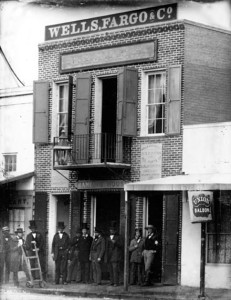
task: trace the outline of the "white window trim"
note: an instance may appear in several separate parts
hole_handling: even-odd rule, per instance
[[[166,72],[166,69],[150,69],[152,70],[148,70],[142,71],[141,76],[141,108],[140,127],[140,136],[143,137],[157,137],[164,136],[167,134],[163,133],[148,134],[147,121],[147,112],[146,105],[148,97],[148,81],[147,79],[149,74],[153,74]]]

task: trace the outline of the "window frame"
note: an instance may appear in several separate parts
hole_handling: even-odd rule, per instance
[[[3,157],[4,171],[7,173],[12,173],[17,172],[17,153],[3,153]],[[11,161],[11,166],[12,164],[15,168],[12,169],[14,170],[9,170],[9,167],[8,168],[5,166],[9,166],[9,165],[9,161],[7,164],[6,160],[7,156],[8,158],[10,157],[14,157],[15,159],[16,160],[12,163]]]
[[[142,79],[141,100],[141,111],[140,130],[140,136],[143,137],[156,137],[165,136],[166,134],[167,111],[167,71],[164,67],[163,69],[158,69],[146,70],[142,72],[142,76],[141,81]],[[148,88],[149,80],[149,76],[154,75],[158,75],[156,74],[160,74],[164,75],[164,90],[165,102],[161,102],[161,105],[163,105],[164,114],[164,118],[161,118],[163,125],[162,132],[160,133],[148,133],[148,105],[149,86]]]
[[[209,257],[209,236],[216,235],[217,235],[219,240],[220,240],[221,236],[228,235],[231,237],[231,227],[229,232],[220,231],[218,230],[217,232],[213,231],[210,232],[209,229],[209,225],[212,223],[208,223],[206,227],[206,264],[211,265],[219,265],[230,266],[231,264],[231,259],[230,257],[230,262],[222,262],[214,261],[210,262],[208,261]],[[221,203],[220,199],[224,200],[222,201],[227,201],[227,195],[224,191],[222,196],[222,190],[219,194],[217,193],[214,194],[214,209],[213,218],[214,220],[212,221],[215,226],[215,219],[218,218],[218,213],[219,213],[217,208],[221,209],[221,205],[219,204],[215,205],[215,201]],[[219,249],[214,249],[213,247],[212,251],[214,251],[214,256],[217,258],[219,258]],[[218,220],[218,229],[219,227],[221,227],[222,224],[221,224],[224,219],[223,217]],[[229,200],[231,197],[231,193],[229,190],[228,194]],[[226,252],[231,250],[229,250],[226,246],[225,250]],[[219,243],[219,247],[221,244],[222,243]],[[231,214],[231,209],[230,211],[230,216]],[[222,222],[219,223],[219,220],[220,221]],[[224,256],[226,255],[225,253]]]

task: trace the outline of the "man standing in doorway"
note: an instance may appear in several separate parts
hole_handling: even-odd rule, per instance
[[[8,226],[4,226],[2,229],[2,233],[0,237],[0,283],[3,282],[3,274],[5,278],[5,283],[9,283],[10,267],[10,247],[12,239],[10,233],[9,227]]]
[[[96,285],[101,285],[102,273],[102,264],[103,258],[105,251],[105,240],[102,235],[102,231],[100,230],[101,229],[95,228],[95,233],[93,241],[91,247],[90,255],[90,259],[92,263],[93,280]]]
[[[69,241],[70,241],[69,236],[66,232],[64,232],[65,227],[64,222],[58,222],[57,231],[58,231],[54,236],[52,244],[52,254],[51,252],[54,262],[55,260],[55,284],[59,284],[60,282],[60,276],[62,279],[62,284],[67,284],[66,277],[67,279],[67,261],[68,257]]]
[[[87,223],[83,223],[82,230],[82,237],[80,238],[79,245],[79,257],[81,265],[81,272],[82,282],[85,283],[89,283],[90,281],[90,262],[89,258],[90,256],[90,252],[91,246],[93,239],[88,233],[89,227],[88,229]]]
[[[122,253],[123,245],[121,237],[116,231],[116,222],[113,221],[111,224],[112,224],[109,229],[110,231],[110,235],[107,239],[107,241],[106,245],[107,253],[106,257],[109,268],[110,276],[110,284],[114,286],[118,286],[119,284],[120,267],[120,263],[122,259]]]
[[[157,232],[156,228],[152,225],[148,225],[148,226],[144,228],[148,231],[148,235],[145,240],[144,245],[144,249],[143,253],[145,270],[145,280],[143,285],[146,286],[152,285],[151,284],[151,270],[155,255],[156,251],[157,253],[159,243],[158,239]]]
[[[29,220],[30,224],[29,228],[31,231],[26,237],[26,248],[28,256],[35,256],[35,248],[39,249],[38,250],[38,255],[42,273],[44,281],[46,278],[45,266],[44,257],[45,253],[44,246],[44,239],[41,233],[37,231],[37,226],[35,221],[33,220]],[[36,267],[36,264],[34,259],[32,259],[31,262],[31,268]],[[34,277],[36,277],[36,274],[34,274]]]

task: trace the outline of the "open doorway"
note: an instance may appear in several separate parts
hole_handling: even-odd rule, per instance
[[[163,214],[163,193],[161,192],[153,192],[148,195],[147,206],[147,223],[155,226],[157,230],[159,237],[159,241],[161,244],[162,238]],[[162,270],[161,272],[162,266],[162,248],[160,244],[159,251],[155,254],[155,259],[153,265],[153,281],[156,282],[161,282],[161,278]]]
[[[66,233],[70,234],[69,229],[69,219],[70,201],[70,196],[68,195],[61,195],[57,196],[58,201],[57,202],[57,225],[59,221],[60,222],[64,222],[65,226],[66,226],[65,231]]]
[[[109,78],[102,79],[102,136],[102,161],[106,160],[113,162],[115,161],[116,151],[116,131],[117,109],[117,77],[111,77]]]

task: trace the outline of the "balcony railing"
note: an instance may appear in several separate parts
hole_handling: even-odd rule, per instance
[[[91,164],[114,163],[121,164],[131,164],[131,138],[113,134],[109,133],[98,133],[100,134],[80,135],[75,135],[74,134],[72,144],[65,138],[54,138],[54,166],[62,166],[67,165],[72,166],[76,165]]]

